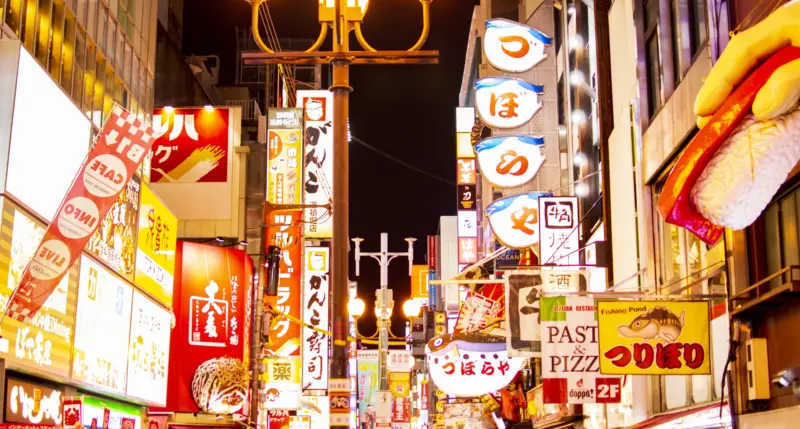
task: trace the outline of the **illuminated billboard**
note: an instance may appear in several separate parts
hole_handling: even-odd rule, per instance
[[[128,354],[127,395],[151,403],[162,406],[166,405],[167,383],[171,327],[171,313],[137,291],[134,290],[129,350]]]
[[[304,193],[303,204],[326,204],[332,201],[333,159],[333,97],[331,92],[326,90],[298,90],[297,95],[297,107],[303,108],[305,126],[304,137],[304,148],[305,152],[303,189]],[[305,224],[304,234],[306,238],[325,239],[332,239],[332,218],[324,209],[310,208],[305,210],[304,218]]]
[[[172,307],[175,264],[175,255],[178,221],[170,210],[148,186],[142,184],[139,215],[135,284],[147,293],[168,307]]]
[[[329,264],[330,260],[329,249],[325,247],[305,247],[303,302],[303,320],[307,325],[327,331],[329,327],[330,313],[329,290],[330,279]],[[306,327],[303,334],[303,368],[302,379],[304,388],[310,390],[328,390],[329,348],[329,337],[313,329]]]
[[[11,318],[5,318],[2,325],[2,337],[8,341],[9,353],[0,353],[9,368],[16,369],[24,369],[67,379],[69,375],[77,293],[78,266],[74,264],[69,275],[64,277],[39,311],[33,318],[31,323],[20,322]],[[0,233],[0,272],[0,279],[4,279],[0,288],[0,302],[5,306],[12,292],[14,286],[20,282],[24,268],[31,259],[45,231],[44,225],[37,222],[18,208],[9,199],[3,199],[2,224]]]
[[[79,288],[72,375],[73,380],[116,393],[125,394],[128,349],[131,317],[132,287],[90,257],[83,255],[80,262]]]
[[[267,201],[276,204],[302,204],[302,193],[303,183],[302,179],[303,163],[303,131],[302,110],[294,108],[268,109],[268,133],[267,150],[268,154],[267,167],[267,187],[266,191]]]
[[[25,49],[20,49],[18,74],[16,84],[16,95],[13,108],[9,107],[6,114],[13,112],[10,147],[7,162],[6,191],[46,221],[53,219],[61,201],[75,178],[88,151],[91,137],[91,123],[47,73]]]
[[[99,226],[86,245],[86,250],[115,270],[119,274],[129,281],[133,281],[134,275],[134,261],[136,254],[137,227],[140,198],[141,178],[134,176],[118,196],[105,218],[100,222]]]
[[[156,141],[153,145],[153,156],[151,162],[150,176],[151,182],[170,183],[227,182],[232,142],[229,124],[231,123],[230,110],[225,108],[175,108],[173,109],[155,109],[153,115],[153,125]]]

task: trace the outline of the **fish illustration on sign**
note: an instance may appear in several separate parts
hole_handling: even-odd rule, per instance
[[[544,87],[530,83],[520,79],[493,77],[478,80],[474,85],[475,93],[475,106],[481,121],[490,127],[507,129],[520,127],[529,122],[542,106],[540,97],[544,92]]]
[[[641,338],[647,341],[655,339],[661,339],[668,343],[675,342],[680,335],[684,326],[685,312],[681,312],[680,316],[676,316],[675,313],[665,307],[659,306],[655,306],[646,313],[638,316],[628,325],[620,325],[618,328],[619,333],[626,338]]]
[[[488,182],[497,187],[506,188],[521,186],[531,181],[537,174],[546,159],[540,151],[545,142],[543,137],[525,136],[507,136],[505,137],[494,137],[482,140],[475,147],[479,169],[482,175]]]
[[[484,54],[491,65],[500,70],[508,72],[524,72],[531,69],[547,58],[546,47],[552,45],[552,38],[537,30],[506,19],[492,19],[485,22],[486,30],[483,45]]]
[[[512,249],[525,249],[539,243],[539,225],[538,198],[552,196],[550,193],[533,192],[525,194],[515,195],[497,200],[487,207],[486,212],[491,228],[499,242]]]

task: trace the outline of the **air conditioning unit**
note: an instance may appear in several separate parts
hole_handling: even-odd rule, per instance
[[[748,392],[748,400],[770,400],[770,378],[768,361],[767,340],[763,338],[752,338],[745,343]]]

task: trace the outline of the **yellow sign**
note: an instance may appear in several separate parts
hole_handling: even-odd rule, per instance
[[[137,250],[135,284],[147,293],[170,308],[172,307],[174,271],[175,269],[175,254],[178,223],[177,219],[172,213],[147,185],[142,184],[139,216]]]
[[[0,333],[7,346],[7,352],[0,351],[0,358],[5,359],[7,367],[14,369],[22,369],[32,373],[58,377],[66,379],[70,373],[71,353],[74,341],[79,264],[75,263],[63,278],[43,306],[34,316],[30,323],[18,321],[10,317],[4,317]],[[37,246],[44,235],[46,226],[27,215],[7,198],[0,198],[2,205],[2,217],[0,221],[0,290],[0,307],[4,307],[14,290],[19,284],[25,267],[37,251]]]
[[[683,302],[651,301],[599,301],[598,308],[600,363],[601,374],[622,375],[672,375],[709,374],[711,370],[710,362],[709,311],[708,303],[703,301]]]
[[[412,299],[428,299],[428,278],[429,270],[427,265],[412,265],[411,286]]]
[[[389,375],[389,387],[391,392],[394,397],[407,397],[410,393],[410,372],[391,372]]]

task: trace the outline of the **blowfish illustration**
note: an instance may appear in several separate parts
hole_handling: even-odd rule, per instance
[[[684,324],[685,312],[682,312],[680,316],[676,316],[673,312],[662,306],[655,306],[646,313],[638,316],[628,325],[620,325],[618,328],[619,333],[626,338],[641,338],[647,341],[653,339],[661,339],[668,343],[674,342],[678,338],[682,331]]]

